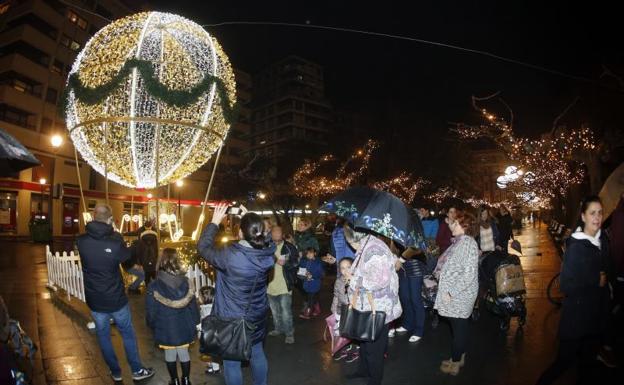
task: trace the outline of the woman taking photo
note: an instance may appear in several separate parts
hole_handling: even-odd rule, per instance
[[[263,350],[266,328],[265,322],[268,309],[267,284],[268,273],[274,264],[275,245],[270,247],[264,234],[264,224],[261,217],[253,213],[246,213],[241,220],[239,234],[240,241],[224,248],[215,248],[215,238],[219,229],[219,225],[225,216],[228,206],[220,203],[215,209],[211,223],[205,228],[198,243],[198,250],[201,256],[218,271],[212,313],[221,317],[235,319],[242,317],[255,326],[252,336],[252,347],[250,363],[254,385],[267,385],[268,364]],[[243,385],[241,361],[223,360],[225,383],[228,385]]]
[[[478,260],[479,252],[474,237],[475,217],[468,213],[459,213],[456,220],[450,223],[450,227],[453,237],[453,243],[445,252],[440,260],[445,260],[440,272],[438,290],[434,307],[440,315],[445,317],[449,320],[452,331],[452,353],[450,359],[442,361],[440,368],[442,372],[456,376],[465,362],[465,355],[468,333],[468,319],[471,315],[478,291]]]
[[[395,266],[397,258],[383,241],[373,235],[355,231],[349,226],[345,224],[344,229],[345,239],[356,252],[356,256],[351,269],[352,273],[348,293],[350,302],[354,295],[359,294],[356,303],[358,310],[368,311],[372,310],[367,298],[370,293],[376,311],[385,312],[385,325],[378,338],[372,342],[360,342],[360,357],[358,369],[346,378],[368,378],[367,385],[380,385],[383,377],[384,355],[386,351],[388,342],[388,325],[400,316],[402,311],[398,296],[399,284]]]
[[[579,359],[579,383],[591,383],[590,369],[597,356],[600,344],[600,335],[603,329],[603,306],[609,293],[607,287],[608,244],[605,235],[601,231],[603,216],[601,200],[596,196],[589,196],[582,202],[580,225],[567,241],[567,246],[564,254],[560,277],[560,289],[564,296],[559,327],[559,349],[554,362],[545,370],[537,381],[538,385],[551,384]]]

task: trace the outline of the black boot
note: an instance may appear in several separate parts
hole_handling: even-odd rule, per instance
[[[184,385],[191,385],[190,378],[190,368],[191,362],[189,361],[187,362],[181,362],[180,365],[182,369],[182,375],[181,384]]]
[[[169,385],[180,385],[180,382],[178,378],[177,369],[177,363],[178,362],[175,361],[171,362],[166,362],[167,369],[170,375],[171,381],[170,379]]]

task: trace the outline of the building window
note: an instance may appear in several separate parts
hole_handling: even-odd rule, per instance
[[[85,30],[87,29],[88,24],[86,20],[81,17],[76,13],[70,10],[68,10],[67,17],[71,22],[77,25],[80,29]]]
[[[60,75],[62,75],[64,70],[64,63],[60,61],[55,59],[52,64],[50,68],[51,72],[56,73]]]
[[[46,94],[46,101],[52,104],[56,104],[58,96],[58,91],[55,89],[51,87],[48,87]]]
[[[78,51],[81,47],[79,43],[72,39],[68,36],[64,34],[63,34],[60,40],[60,44],[74,51]]]
[[[15,107],[9,106],[5,104],[0,104],[0,120],[7,122],[26,128],[34,130],[36,126],[37,115],[28,112]]]
[[[39,83],[27,77],[17,73],[13,71],[9,71],[4,73],[0,74],[0,85],[6,85],[15,89],[20,92],[28,93],[34,96],[41,97],[42,91],[42,85]]]
[[[0,57],[2,57],[11,54],[19,54],[36,63],[43,66],[48,67],[50,62],[50,56],[44,52],[23,41],[16,41],[12,43],[2,47],[0,47]]]

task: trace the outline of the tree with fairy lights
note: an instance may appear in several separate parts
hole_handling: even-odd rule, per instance
[[[353,185],[362,184],[368,184],[375,188],[393,193],[407,204],[412,203],[419,192],[431,182],[421,178],[415,178],[409,173],[405,171],[401,172],[397,176],[378,181],[368,181],[368,172],[372,156],[379,147],[379,142],[369,139],[363,147],[354,151],[346,160],[341,160],[334,155],[329,154],[321,156],[317,161],[306,160],[302,166],[295,171],[291,181],[292,189],[297,196],[308,198],[325,198],[338,193]]]
[[[571,186],[581,183],[585,177],[585,160],[588,153],[596,153],[597,146],[592,129],[587,128],[573,129],[562,128],[556,125],[557,121],[561,116],[556,119],[554,128],[539,139],[532,139],[520,137],[515,134],[512,126],[513,118],[513,112],[503,100],[498,98],[510,111],[510,117],[509,121],[493,114],[484,108],[479,108],[476,102],[497,97],[497,93],[485,98],[479,98],[473,97],[473,107],[480,112],[483,118],[483,123],[476,125],[458,124],[452,130],[462,139],[469,139],[488,138],[492,140],[507,153],[510,159],[518,163],[520,169],[524,170],[524,176],[508,183],[506,187],[518,192],[531,191],[544,198],[552,198],[558,195],[564,195]]]

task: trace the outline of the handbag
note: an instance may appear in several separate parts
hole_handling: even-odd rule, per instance
[[[226,318],[213,314],[204,318],[201,323],[200,346],[200,352],[203,354],[208,354],[220,357],[224,360],[239,361],[248,361],[251,356],[251,340],[252,334],[257,326],[245,320],[248,311],[251,304],[251,298],[255,289],[258,278],[256,275],[248,300],[247,306],[242,317],[238,318]]]
[[[359,294],[359,287],[355,292],[350,304],[341,306],[341,313],[339,331],[341,336],[347,338],[367,342],[375,341],[380,335],[385,325],[385,312],[375,310],[374,302],[370,291],[366,294],[371,307],[370,311],[357,310],[355,305]]]

